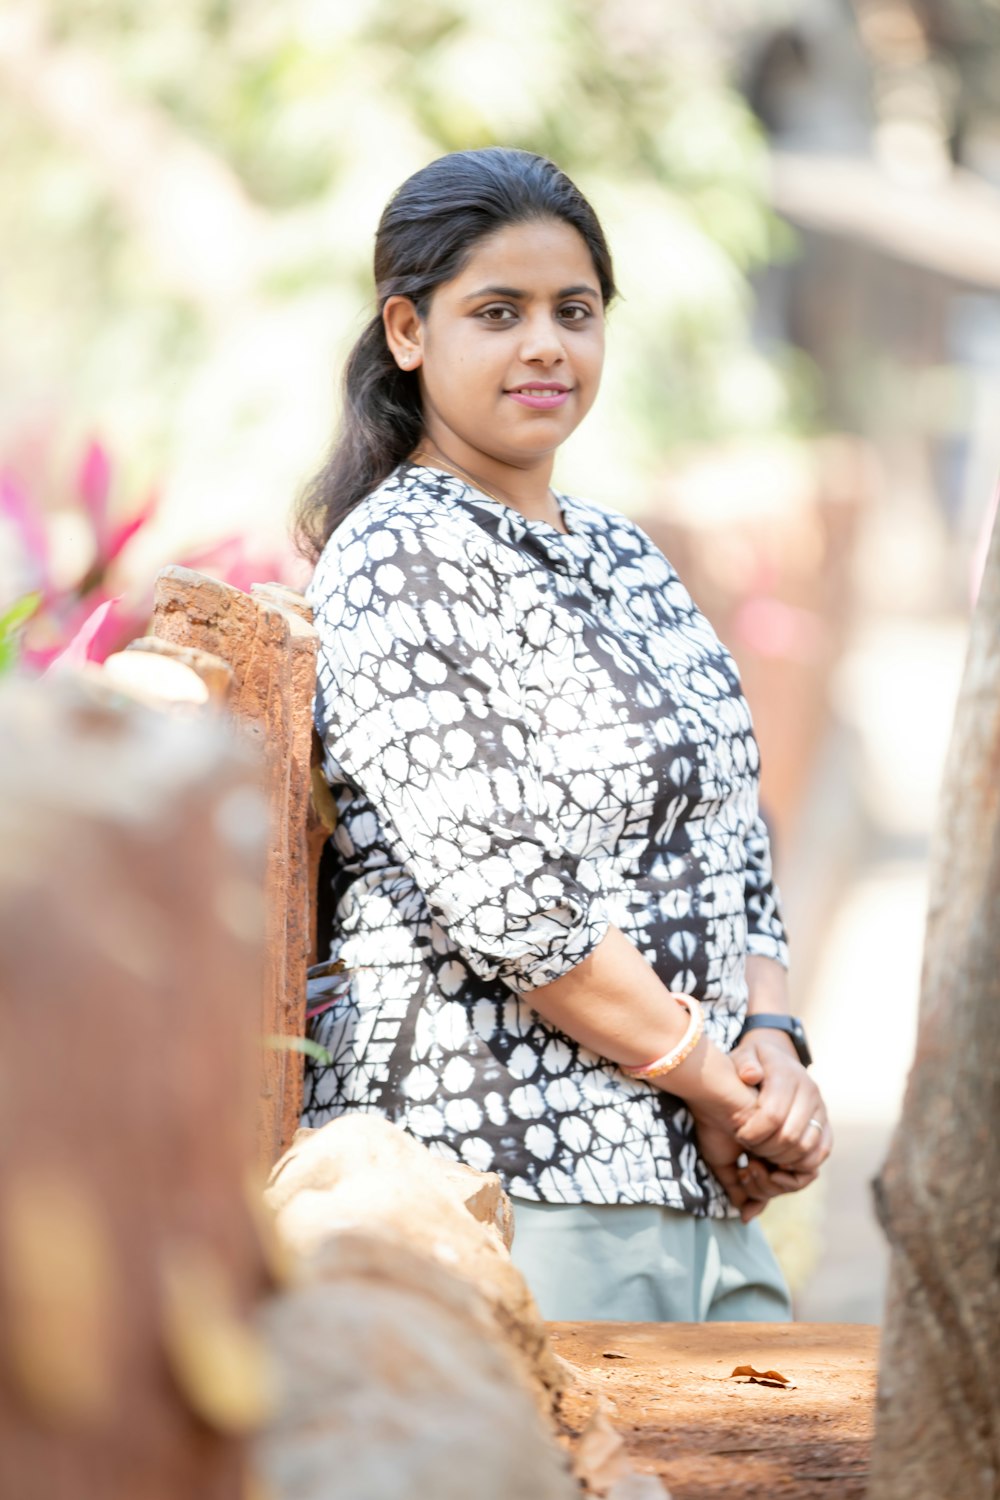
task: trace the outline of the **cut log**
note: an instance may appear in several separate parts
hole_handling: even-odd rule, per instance
[[[168,709],[175,712],[199,713],[210,705],[210,692],[204,680],[183,662],[166,654],[125,650],[108,656],[99,669],[107,683],[147,706]]]
[[[275,1018],[274,1031],[285,1037],[303,1037],[305,1030],[307,971],[314,942],[318,860],[313,860],[308,826],[311,807],[311,758],[314,733],[313,718],[318,637],[312,625],[312,611],[302,595],[279,584],[254,585],[250,597],[280,611],[288,622],[289,634],[287,724],[289,767],[286,807],[287,842],[284,921],[285,975],[282,1012]],[[285,1053],[281,1117],[275,1122],[275,1139],[269,1152],[268,1165],[287,1148],[299,1126],[302,1111],[303,1065],[301,1054]]]
[[[258,1462],[274,1500],[399,1500],[477,1496],[477,1500],[544,1500],[583,1493],[612,1500],[645,1500],[665,1493],[657,1480],[639,1475],[592,1388],[582,1388],[579,1372],[552,1352],[545,1324],[509,1252],[514,1230],[510,1204],[497,1177],[442,1159],[378,1115],[359,1113],[342,1116],[319,1130],[302,1130],[272,1173],[266,1196],[280,1241],[297,1267],[297,1289],[273,1299],[262,1325],[284,1371],[287,1400],[257,1443]]]
[[[309,791],[306,816],[306,888],[308,896],[308,964],[318,963],[324,955],[319,955],[317,923],[318,910],[317,893],[320,864],[323,849],[336,824],[336,809],[331,791],[322,773],[322,746],[313,724],[313,707],[318,639],[313,631],[310,636],[308,655],[298,646],[299,677],[295,695],[296,715],[297,762],[301,765],[304,742],[308,738]],[[302,595],[286,585],[268,583],[252,585],[251,595],[276,604],[294,613],[311,626],[313,618],[312,609]],[[283,1143],[287,1146],[298,1123],[297,1117]]]
[[[227,702],[234,674],[229,664],[221,658],[206,651],[184,646],[153,636],[144,636],[131,641],[125,651],[167,656],[187,666],[201,678],[208,691],[209,701],[214,705],[221,706]]]
[[[250,757],[215,718],[179,719],[120,701],[111,708],[70,679],[7,684],[0,700],[0,940],[4,997],[0,1012],[0,1494],[21,1500],[175,1500],[233,1500],[242,1492],[242,1433],[266,1411],[268,1380],[248,1316],[265,1282],[262,1252],[246,1202],[245,1181],[252,1159],[259,1044],[245,998],[259,989],[261,968],[261,888],[266,818]]]
[[[879,1389],[871,1500],[995,1500],[1000,1491],[1000,1386],[996,1371],[1000,1312],[1000,809],[1000,526],[994,532],[970,643],[948,759],[931,864],[931,896],[926,936],[916,1052],[898,1127],[875,1189],[878,1212],[892,1251]]]

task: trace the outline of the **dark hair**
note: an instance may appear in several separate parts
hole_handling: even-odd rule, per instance
[[[423,422],[417,374],[398,368],[386,341],[381,311],[394,294],[409,297],[422,317],[436,288],[459,275],[477,242],[508,225],[548,218],[558,219],[578,230],[592,257],[606,307],[615,295],[611,257],[597,215],[570,179],[551,160],[523,150],[492,147],[448,154],[415,173],[396,190],[384,210],[376,233],[374,267],[378,308],[349,355],[343,375],[343,411],[340,431],[325,465],[306,488],[295,513],[296,535],[303,552],[315,559],[336,527],[419,443]]]

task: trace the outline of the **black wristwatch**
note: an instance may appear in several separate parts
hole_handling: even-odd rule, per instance
[[[762,1028],[779,1030],[788,1034],[791,1038],[800,1062],[807,1069],[813,1061],[807,1041],[803,1024],[798,1018],[782,1014],[755,1013],[747,1016],[736,1044],[751,1030]]]

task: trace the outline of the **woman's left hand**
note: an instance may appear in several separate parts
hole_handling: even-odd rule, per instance
[[[759,1091],[759,1104],[739,1134],[739,1143],[745,1150],[781,1168],[777,1185],[779,1191],[795,1191],[806,1182],[797,1180],[795,1186],[782,1186],[781,1174],[812,1180],[832,1150],[832,1133],[820,1091],[795,1054],[789,1038],[784,1032],[758,1029],[748,1034],[730,1054],[741,1080]]]

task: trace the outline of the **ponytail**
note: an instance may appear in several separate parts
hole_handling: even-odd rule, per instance
[[[395,362],[386,341],[380,314],[371,319],[351,351],[343,373],[342,416],[339,435],[323,468],[312,478],[299,503],[295,520],[295,536],[301,551],[315,561],[332,532],[367,494],[376,488],[416,448],[422,432],[422,414],[416,373],[403,372]]]

